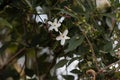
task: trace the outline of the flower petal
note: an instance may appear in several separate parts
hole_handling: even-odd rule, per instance
[[[70,39],[70,37],[66,36],[65,39]]]
[[[36,9],[37,13],[40,14],[43,10],[41,6],[37,6]]]
[[[118,28],[120,31],[120,23],[118,23]]]
[[[48,24],[52,25],[53,23],[50,21],[48,21]]]
[[[68,30],[66,29],[63,33],[64,37],[65,36],[68,34]]]
[[[62,34],[59,30],[59,34],[62,35]]]
[[[56,39],[57,41],[58,39],[58,41],[62,39],[62,37],[61,36],[57,36]]]
[[[64,45],[65,43],[65,39],[63,39],[65,38],[61,39],[61,45]]]
[[[56,27],[54,27],[54,29],[57,33],[58,32],[58,28]]]
[[[55,18],[54,21],[54,23],[57,23],[57,18]]]
[[[49,27],[49,31],[53,30],[54,28],[55,27],[51,26]]]
[[[56,26],[57,28],[61,26],[60,22],[59,24],[58,22]]]
[[[61,23],[64,21],[65,17],[61,17],[58,22]]]

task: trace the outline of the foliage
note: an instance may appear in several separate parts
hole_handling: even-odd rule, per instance
[[[21,78],[26,78],[23,76],[28,76],[33,77],[34,73],[35,74],[44,80],[57,80],[57,74],[55,73],[56,69],[65,66],[63,65],[69,66],[73,61],[78,60],[79,62],[77,66],[78,68],[71,71],[71,73],[77,74],[79,79],[89,79],[92,77],[86,73],[86,71],[90,69],[94,70],[96,73],[96,80],[115,80],[120,79],[119,74],[118,67],[110,69],[108,68],[117,62],[118,64],[120,55],[116,56],[116,51],[120,47],[119,43],[119,39],[120,32],[118,26],[120,23],[120,5],[119,0],[110,0],[111,4],[111,11],[107,12],[102,12],[96,9],[95,0],[0,0],[0,42],[3,44],[0,48],[0,79],[4,80],[13,76],[14,80],[18,80]],[[62,22],[60,27],[58,27],[58,32],[49,30],[50,25],[48,23],[49,21],[53,22],[55,18],[60,20],[62,16],[65,17],[64,21]],[[56,36],[57,37],[61,31],[61,33],[68,29],[68,36],[71,38],[66,40],[64,45],[60,45],[60,41],[56,40]],[[16,64],[17,60],[24,56],[25,56],[25,62],[22,68],[20,67],[21,71],[19,71],[14,68],[14,64]],[[40,22],[36,22],[36,19],[39,15],[40,18],[42,14],[46,14],[49,18],[47,20],[43,20]],[[70,75],[62,75],[67,80],[74,80],[74,76]],[[40,6],[42,8],[40,12],[36,11],[36,6]],[[43,49],[47,47],[48,52],[42,53]],[[113,48],[114,41],[118,42]],[[60,57],[65,57],[58,62],[57,59],[62,58]],[[51,70],[54,69],[53,74],[55,75],[51,75]],[[53,57],[52,60],[48,60],[51,56]],[[91,71],[90,74],[94,75]],[[78,57],[74,57],[75,54]],[[29,64],[30,61],[32,65]],[[21,74],[22,72],[23,70],[23,74]],[[35,15],[35,17],[32,16]],[[9,73],[6,72],[11,72]]]

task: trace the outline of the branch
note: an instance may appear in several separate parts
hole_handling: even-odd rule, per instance
[[[95,64],[98,71],[99,71],[99,69],[97,59],[95,55],[94,49],[92,44],[85,33],[80,27],[79,25],[79,29],[83,32],[82,33],[85,37],[90,47],[90,49],[92,53],[93,61]]]
[[[111,66],[120,62],[120,60],[119,60],[115,62],[110,64],[107,66],[101,69],[99,72],[104,71]]]
[[[21,49],[14,55],[3,65],[0,69],[3,69],[4,68],[16,58],[19,54],[23,52],[26,48],[23,48]]]

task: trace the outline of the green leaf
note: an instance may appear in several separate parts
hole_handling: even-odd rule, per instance
[[[27,56],[32,58],[35,57],[35,52],[34,48],[30,48],[26,50]]]
[[[64,66],[68,61],[69,60],[64,59],[60,61],[55,65],[55,67],[56,69]]]
[[[74,80],[74,76],[70,75],[62,75],[64,79],[69,80]]]
[[[72,58],[68,63],[68,66],[74,61],[79,59],[81,57],[74,57],[76,58]]]
[[[112,42],[108,42],[105,46],[104,44],[104,51],[107,52],[111,52],[113,49]]]
[[[80,37],[76,35],[77,36],[73,36],[69,42],[68,49],[65,50],[66,53],[74,50],[80,45],[81,45],[84,39],[84,36],[80,36]]]
[[[8,46],[5,51],[9,54],[15,54],[17,50],[18,47],[19,46],[13,43],[12,43],[9,45]]]
[[[112,18],[107,17],[106,20],[107,25],[109,26],[110,30],[112,30],[113,26]]]
[[[0,26],[6,26],[12,29],[13,28],[11,24],[6,20],[2,18],[0,18]]]
[[[80,7],[78,7],[83,9],[83,11],[86,11],[85,7],[80,1],[76,0],[75,0]]]
[[[73,69],[73,70],[69,72],[76,74],[81,74],[81,71],[77,69]]]

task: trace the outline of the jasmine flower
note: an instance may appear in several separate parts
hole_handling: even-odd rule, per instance
[[[64,17],[61,17],[58,21],[56,17],[53,22],[49,21],[48,22],[49,26],[50,24],[49,31],[54,30],[57,32],[60,31],[58,29],[61,25],[62,21],[63,23]]]
[[[68,39],[69,39],[71,38],[67,36],[68,32],[68,30],[65,30],[62,34],[60,31],[60,35],[56,37],[56,40],[59,41],[60,39],[60,44],[63,45],[65,44],[65,40]]]

